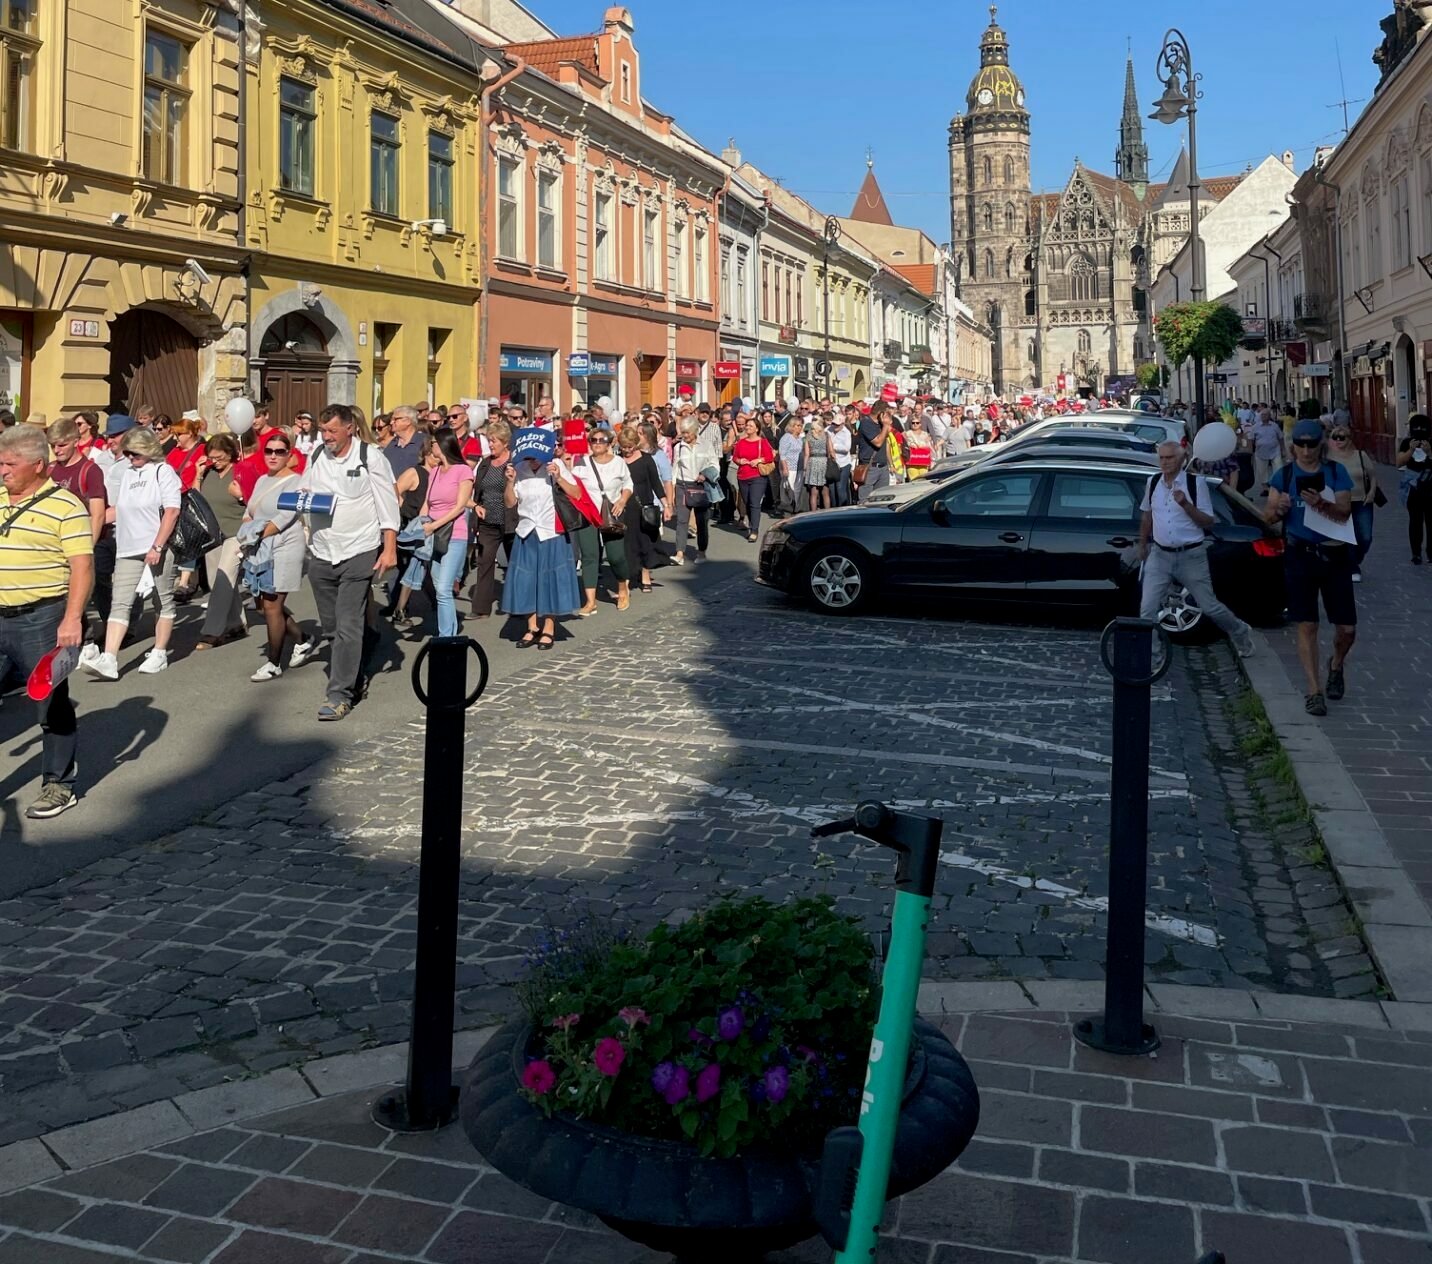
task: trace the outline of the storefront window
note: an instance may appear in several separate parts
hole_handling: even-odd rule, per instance
[[[594,405],[603,397],[607,397],[620,407],[619,383],[620,365],[621,358],[617,356],[594,353],[590,355],[590,368],[588,376],[582,379],[586,402],[589,406]]]
[[[504,347],[500,351],[499,363],[500,379],[500,395],[508,402],[521,405],[531,416],[539,400],[545,395],[553,395],[553,367],[556,354],[550,350]]]
[[[27,379],[30,348],[29,316],[12,313],[0,313],[0,409],[8,409],[22,419],[29,402],[27,395]]]

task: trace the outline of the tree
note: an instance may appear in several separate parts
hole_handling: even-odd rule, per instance
[[[1206,365],[1217,365],[1231,357],[1243,335],[1242,320],[1233,309],[1221,303],[1208,301],[1175,304],[1162,309],[1156,317],[1155,332],[1168,360],[1177,367],[1190,357],[1201,359]]]
[[[1167,366],[1160,366],[1152,360],[1141,364],[1136,367],[1136,379],[1140,388],[1146,391],[1158,390],[1168,384],[1170,374]]]

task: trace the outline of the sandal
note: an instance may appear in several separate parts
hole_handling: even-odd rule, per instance
[[[533,631],[528,631],[516,643],[516,648],[520,649],[525,648],[530,648],[538,643],[538,634]]]
[[[210,649],[247,638],[247,627],[243,628],[232,628],[221,634],[217,635],[208,634],[200,636],[194,648],[198,651]]]
[[[542,651],[547,651],[553,649],[555,644],[555,638],[553,634],[545,633],[537,640],[537,647]]]
[[[644,583],[640,585],[640,591],[644,593],[654,593],[654,586],[650,583]]]

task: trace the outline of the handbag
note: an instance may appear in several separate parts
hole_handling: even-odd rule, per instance
[[[1379,485],[1374,488],[1373,506],[1380,509],[1390,503]],[[1367,467],[1368,464],[1366,454],[1359,452],[1359,458],[1365,475],[1372,476]]]
[[[708,508],[711,502],[710,496],[705,483],[686,483],[681,486],[683,502],[688,509]]]
[[[224,536],[211,507],[201,493],[191,490],[182,493],[179,516],[172,534],[171,544],[176,556],[183,558],[195,558],[222,543]]]
[[[432,543],[432,556],[435,561],[445,556],[451,545],[455,520],[447,523],[432,533],[429,537]]]
[[[554,481],[553,486],[554,506],[563,531],[569,533],[579,529],[587,523],[587,519],[577,508],[563,488]]]
[[[643,504],[640,510],[640,514],[642,525],[652,531],[659,531],[663,520],[662,507],[654,504]]]
[[[852,474],[852,483],[854,487],[859,488],[863,486],[867,479],[870,467],[868,463],[859,463],[854,466]]]
[[[601,497],[600,507],[601,515],[601,523],[599,528],[602,538],[610,540],[624,537],[626,530],[626,524],[614,515],[612,503],[605,493],[604,484],[600,474],[597,461],[591,459],[590,464],[597,481]]]

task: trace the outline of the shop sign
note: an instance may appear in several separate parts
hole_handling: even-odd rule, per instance
[[[589,354],[589,370],[587,376],[599,378],[615,378],[619,375],[620,363],[620,357]]]
[[[499,358],[499,370],[505,373],[525,373],[550,375],[553,365],[553,357],[551,353],[516,349],[502,349]]]
[[[739,361],[718,361],[713,364],[713,377],[717,380],[734,380],[741,378],[741,365]],[[680,369],[678,365],[678,374]]]
[[[791,373],[791,357],[782,355],[775,355],[771,356],[762,356],[760,362],[760,376],[774,378],[789,377]]]
[[[807,379],[811,376],[810,371],[810,362],[808,357],[798,355],[795,359],[795,370],[797,378]]]
[[[702,377],[702,366],[700,362],[685,360],[676,360],[676,377],[681,378],[693,379]]]
[[[567,372],[570,377],[585,377],[590,375],[592,371],[591,364],[591,356],[585,352],[576,352],[569,355],[567,359]]]

